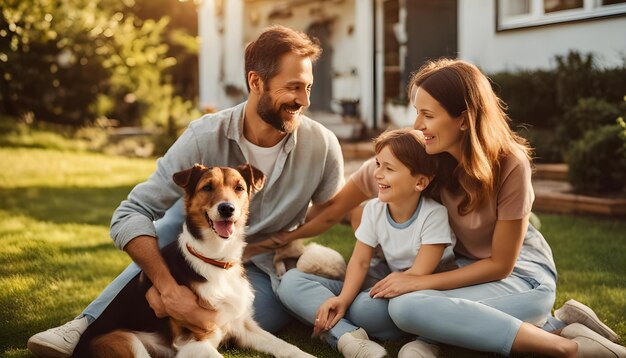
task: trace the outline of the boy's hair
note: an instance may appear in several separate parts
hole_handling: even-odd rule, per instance
[[[383,132],[374,142],[375,153],[379,154],[383,148],[388,147],[397,159],[410,170],[411,175],[421,174],[433,179],[438,169],[438,162],[436,157],[427,154],[425,150],[423,135],[417,130],[406,128]]]
[[[322,51],[319,42],[316,38],[312,38],[305,34],[280,25],[273,25],[264,30],[258,38],[247,45],[245,49],[245,80],[248,91],[250,91],[247,75],[251,71],[257,72],[266,87],[271,78],[273,78],[280,70],[279,66],[281,58],[284,54],[291,53],[305,57],[309,57],[313,63],[318,59]]]

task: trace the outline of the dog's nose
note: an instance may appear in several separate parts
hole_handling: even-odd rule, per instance
[[[218,204],[218,211],[221,216],[225,218],[228,218],[232,216],[235,210],[235,206],[232,203],[226,202]]]

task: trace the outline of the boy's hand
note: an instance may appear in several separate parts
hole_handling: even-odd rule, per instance
[[[317,336],[323,332],[332,328],[345,314],[350,303],[347,303],[338,297],[332,297],[324,302],[317,311],[316,318],[314,324],[314,329],[313,336]]]
[[[369,293],[372,298],[392,298],[410,292],[417,290],[415,287],[416,282],[419,280],[419,276],[411,275],[404,272],[393,272],[375,284]]]

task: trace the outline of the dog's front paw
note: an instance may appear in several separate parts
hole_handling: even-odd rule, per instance
[[[316,357],[306,352],[305,352],[294,346],[292,346],[293,348],[287,351],[283,352],[281,352],[279,356],[278,354],[276,357],[283,358],[316,358]]]

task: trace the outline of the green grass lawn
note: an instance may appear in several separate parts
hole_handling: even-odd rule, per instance
[[[0,148],[0,280],[0,354],[4,357],[29,357],[25,347],[28,337],[37,332],[73,319],[129,262],[127,255],[115,249],[108,235],[109,220],[113,211],[135,184],[147,178],[156,165],[154,160],[131,159],[79,152],[23,148]],[[622,337],[626,336],[626,234],[626,223],[622,220],[553,215],[540,215],[543,224],[542,231],[552,246],[560,273],[557,301],[557,307],[571,297],[591,305],[602,319],[617,331]],[[334,358],[337,354],[318,341],[309,339],[311,329],[294,322],[281,336],[317,356]],[[338,226],[315,240],[338,249],[347,259],[353,244],[351,229],[345,226]],[[485,356],[478,353],[457,349],[445,348],[446,356]],[[228,349],[226,357],[262,356],[252,352]],[[401,346],[401,342],[385,344],[393,356]]]

